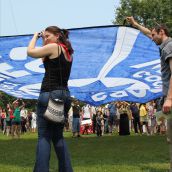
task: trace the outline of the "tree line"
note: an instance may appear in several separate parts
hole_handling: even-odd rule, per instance
[[[133,16],[138,22],[146,27],[150,28],[150,29],[157,24],[164,24],[168,27],[170,31],[170,35],[172,36],[172,0],[128,0],[120,0],[120,8],[119,6],[116,10],[115,8],[115,18],[113,22],[113,24],[118,24],[122,25],[126,16]]]

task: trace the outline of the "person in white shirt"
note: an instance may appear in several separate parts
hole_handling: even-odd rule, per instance
[[[92,118],[91,117],[91,112],[90,107],[87,103],[87,105],[83,107],[83,120],[88,119]]]
[[[83,117],[82,115],[82,120],[81,125],[85,126],[84,127],[82,133],[83,135],[86,131],[87,135],[90,129],[91,123],[91,112],[90,105],[86,104],[82,109],[83,114],[82,112]],[[84,125],[83,123],[84,121]]]
[[[37,116],[35,112],[32,112],[32,117],[31,124],[32,132],[35,133],[36,131],[37,125],[36,124],[36,120]]]

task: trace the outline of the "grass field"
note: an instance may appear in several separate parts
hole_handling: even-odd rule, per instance
[[[118,136],[116,135],[99,137],[99,138],[94,135],[90,135],[79,138],[71,138],[71,133],[65,133],[65,138],[67,142],[71,155],[74,172],[167,172],[169,165],[168,146],[166,142],[166,136],[134,136],[136,135],[128,136]],[[32,172],[33,167],[35,158],[35,151],[37,139],[37,134],[28,133],[28,134],[22,136],[20,140],[15,139],[13,140],[9,137],[5,136],[0,133],[0,172]],[[57,160],[53,148],[52,151],[50,165],[50,172],[57,172],[58,166]]]

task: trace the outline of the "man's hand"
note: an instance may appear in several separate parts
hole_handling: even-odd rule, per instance
[[[162,110],[163,110],[164,113],[169,113],[171,111],[172,107],[172,99],[169,99],[167,98],[164,103],[163,106]]]
[[[137,23],[133,17],[132,16],[130,17],[126,17],[127,22],[128,22],[134,27],[136,27],[138,23]]]

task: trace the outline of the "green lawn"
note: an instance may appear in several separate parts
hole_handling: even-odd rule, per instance
[[[165,136],[118,136],[116,135],[99,137],[99,138],[94,135],[90,135],[79,138],[71,138],[71,133],[65,133],[65,138],[67,142],[71,155],[74,172],[167,172],[169,166],[168,147]],[[36,143],[37,141],[37,135],[29,133],[23,136],[22,136],[20,140],[15,139],[13,140],[9,137],[4,136],[0,132],[0,172],[31,172],[34,164]],[[58,165],[56,157],[53,149],[52,152],[50,166],[50,172],[58,171]]]

